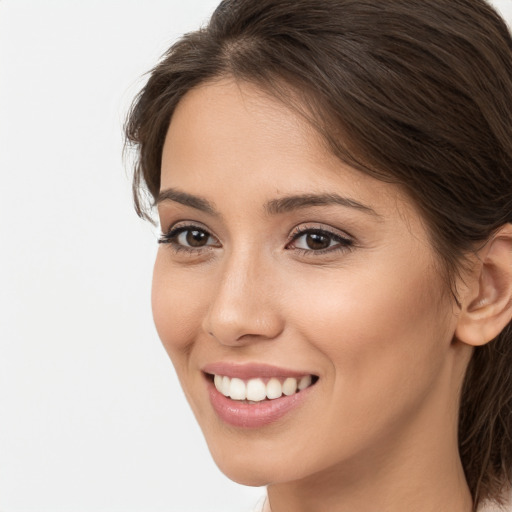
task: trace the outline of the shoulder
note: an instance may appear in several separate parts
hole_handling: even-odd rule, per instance
[[[512,512],[512,505],[508,504],[501,506],[494,504],[485,503],[480,507],[478,508],[477,512]]]
[[[268,501],[267,496],[262,496],[255,506],[250,512],[271,512],[270,506]]]
[[[477,512],[512,512],[512,493],[506,502],[501,506],[493,502],[485,502],[479,507]]]
[[[511,498],[504,504],[500,506],[494,503],[487,502],[482,504],[479,508],[477,512],[512,512],[512,495]],[[267,498],[268,497],[264,496],[258,502],[251,512],[272,512]]]

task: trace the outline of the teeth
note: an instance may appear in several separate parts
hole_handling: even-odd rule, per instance
[[[289,396],[295,393],[297,389],[297,380],[294,378],[287,378],[284,382],[282,387],[283,389],[283,393],[287,396]]]
[[[247,384],[247,400],[256,402],[264,400],[266,397],[266,387],[264,383],[261,379],[250,379]]]
[[[232,399],[237,400],[244,400],[247,398],[246,393],[246,387],[244,382],[240,379],[236,378],[232,378],[229,388],[229,395]]]
[[[221,387],[221,388],[219,391],[227,397],[229,397],[230,387],[230,378],[226,376],[224,376],[222,380]]]
[[[312,384],[312,375],[307,375],[298,380],[292,377],[287,378],[282,382],[276,378],[270,378],[266,384],[263,379],[257,378],[250,379],[246,382],[238,378],[230,378],[226,376],[214,375],[214,382],[216,389],[225,396],[235,400],[246,400],[250,402],[259,402],[268,399],[272,400],[280,397],[283,395],[290,396],[308,387]]]
[[[302,390],[310,386],[312,382],[312,379],[310,375],[302,377],[298,385],[298,389],[301,390]]]
[[[268,382],[266,388],[266,394],[267,398],[271,399],[275,399],[280,397],[281,395],[282,397],[282,388],[281,384],[278,379],[274,378],[271,378]]]

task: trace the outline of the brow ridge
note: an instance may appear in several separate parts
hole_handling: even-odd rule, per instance
[[[173,188],[169,188],[161,191],[155,201],[155,206],[165,201],[173,201],[181,204],[185,206],[191,207],[213,215],[219,215],[214,205],[209,201],[204,198],[197,196]]]
[[[339,205],[344,207],[353,208],[372,215],[379,216],[373,209],[353,199],[341,196],[334,193],[324,193],[322,194],[303,194],[287,196],[281,198],[273,199],[267,202],[264,207],[267,214],[272,215],[277,215],[304,208],[319,206]],[[165,201],[173,201],[183,205],[194,208],[209,214],[218,216],[219,214],[213,203],[202,197],[187,193],[174,188],[169,188],[160,192],[155,201],[156,206]]]
[[[323,194],[304,194],[284,197],[272,200],[267,203],[265,207],[268,214],[279,214],[288,212],[293,210],[317,206],[340,205],[345,207],[352,208],[377,216],[379,216],[373,209],[355,200],[332,193],[327,193]]]

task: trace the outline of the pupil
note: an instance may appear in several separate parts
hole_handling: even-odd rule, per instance
[[[193,247],[200,247],[205,245],[208,239],[208,234],[202,231],[194,230],[190,230],[187,232],[186,239],[188,244]]]
[[[329,247],[330,243],[330,238],[325,235],[316,233],[312,233],[307,235],[306,241],[307,245],[310,249],[317,250],[325,249]]]

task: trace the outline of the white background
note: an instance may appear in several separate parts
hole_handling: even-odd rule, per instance
[[[123,167],[121,127],[128,104],[144,82],[141,78],[180,33],[194,29],[207,19],[218,0],[0,0],[0,511],[5,512],[178,512],[239,512],[251,508],[263,491],[234,485],[216,469],[181,392],[171,366],[153,328],[149,303],[152,260],[156,249],[156,230],[138,219],[132,209],[129,178]],[[495,0],[495,5],[512,21],[512,0]]]

